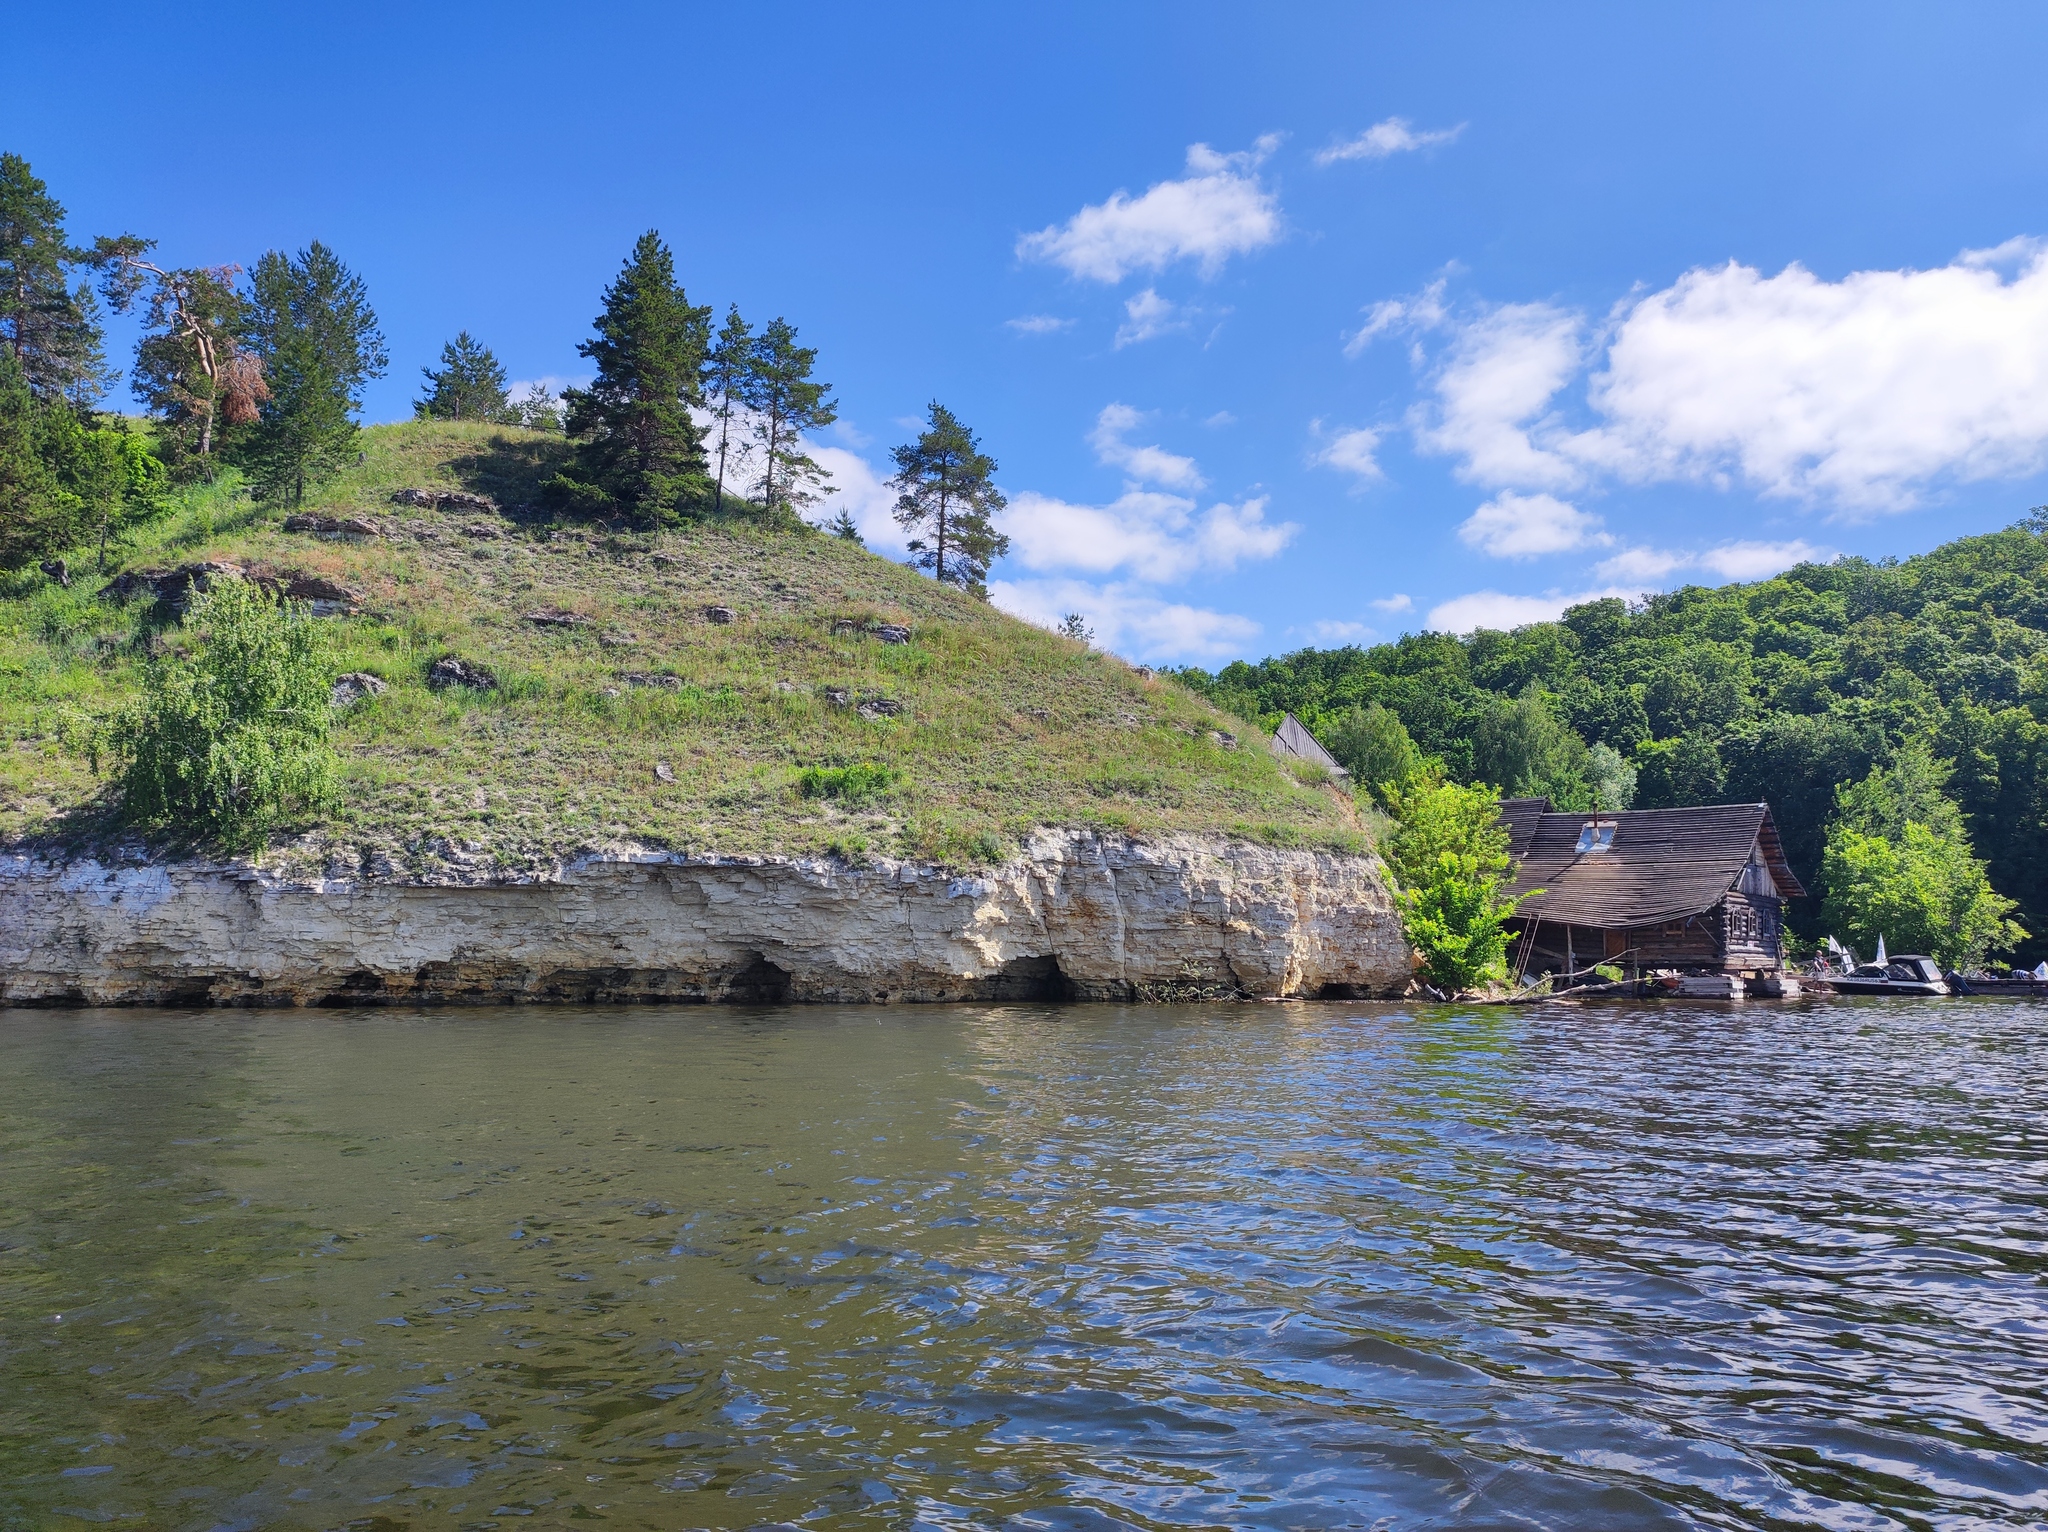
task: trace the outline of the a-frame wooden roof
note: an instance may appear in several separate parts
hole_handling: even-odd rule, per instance
[[[1274,734],[1271,746],[1272,753],[1279,757],[1306,760],[1323,767],[1336,778],[1348,778],[1349,772],[1330,755],[1292,713],[1288,711]]]

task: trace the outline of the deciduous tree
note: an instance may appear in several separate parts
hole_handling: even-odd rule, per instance
[[[1523,897],[1503,894],[1509,871],[1508,837],[1499,817],[1499,796],[1489,787],[1460,787],[1426,771],[1412,776],[1405,787],[1390,796],[1397,826],[1381,850],[1396,883],[1395,895],[1407,938],[1419,955],[1423,977],[1449,994],[1505,979],[1505,956],[1509,935],[1505,924]]]
[[[1975,856],[1960,808],[1945,792],[1953,764],[1936,758],[1925,740],[1911,740],[1859,782],[1841,786],[1822,858],[1827,892],[1822,917],[1830,932],[1867,956],[1882,936],[1894,951],[1928,953],[1947,967],[1973,967],[1992,952],[2008,950],[2028,935],[2010,916],[2018,906],[1993,891],[1985,863]]]
[[[1424,757],[1397,715],[1376,702],[1343,713],[1318,734],[1329,751],[1352,775],[1354,781],[1384,807],[1423,769]]]
[[[324,633],[302,604],[274,600],[246,581],[223,580],[195,599],[182,624],[195,651],[190,658],[171,656],[150,666],[142,699],[111,726],[102,745],[116,760],[127,814],[139,822],[251,840],[290,815],[320,806],[331,797],[338,762],[327,740],[331,675]]]

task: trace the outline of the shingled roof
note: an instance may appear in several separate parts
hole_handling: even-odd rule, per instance
[[[1502,809],[1518,864],[1511,892],[1543,889],[1520,906],[1519,915],[1548,922],[1612,929],[1655,924],[1707,911],[1733,888],[1755,851],[1782,897],[1802,897],[1805,892],[1786,860],[1768,805],[1757,803],[1599,814],[1548,812],[1545,799],[1504,800]],[[1587,825],[1615,827],[1608,849],[1582,852],[1578,848]]]
[[[1526,856],[1533,841],[1542,815],[1551,812],[1551,800],[1546,797],[1504,798],[1500,804],[1501,817],[1510,834],[1509,854],[1518,860]]]

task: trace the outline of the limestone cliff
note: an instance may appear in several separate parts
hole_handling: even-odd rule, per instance
[[[623,845],[583,855],[533,877],[466,870],[457,851],[434,872],[295,879],[243,864],[0,855],[0,1004],[300,1005],[446,1001],[902,1001],[1045,998],[1160,999],[1395,994],[1407,984],[1411,967],[1379,863],[1370,857],[1270,848],[1216,837],[1176,836],[1142,841],[1067,830],[1034,834],[1016,858],[982,875],[963,876],[918,863],[688,856]]]

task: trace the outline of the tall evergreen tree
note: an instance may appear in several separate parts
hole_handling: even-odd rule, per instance
[[[415,402],[415,418],[479,421],[489,423],[517,423],[519,415],[508,398],[506,372],[489,348],[479,343],[465,330],[443,348],[440,369],[422,368],[428,387],[427,396]]]
[[[133,387],[157,422],[159,451],[175,471],[183,465],[210,478],[211,460],[226,433],[253,423],[269,394],[260,359],[239,337],[247,318],[243,297],[235,285],[242,269],[231,264],[209,268],[167,268],[147,259],[156,242],[127,235],[96,240],[90,260],[102,270],[101,290],[115,311],[126,314],[140,300],[144,305],[145,336],[138,342]]]
[[[640,238],[617,279],[607,287],[594,338],[579,345],[578,353],[596,363],[596,376],[590,388],[565,390],[565,430],[580,443],[572,464],[546,487],[549,502],[574,514],[621,514],[657,525],[670,523],[710,491],[701,431],[689,410],[701,402],[699,375],[708,345],[711,308],[692,306],[675,278],[672,253],[652,229]]]
[[[797,346],[795,329],[779,316],[765,327],[754,346],[752,364],[747,375],[745,401],[753,413],[753,434],[764,455],[758,490],[765,511],[789,514],[817,499],[830,474],[803,451],[802,433],[821,428],[837,419],[836,402],[827,397],[830,385],[811,379],[817,349]]]
[[[981,450],[976,436],[948,410],[935,401],[929,407],[928,426],[915,443],[896,447],[891,454],[898,471],[889,484],[900,493],[893,513],[900,526],[920,534],[908,544],[918,565],[932,570],[939,582],[956,584],[985,599],[988,567],[1009,550],[1009,539],[995,528],[991,517],[1008,503],[991,480],[998,464]]]
[[[68,243],[64,230],[65,211],[21,156],[0,153],[0,340],[4,340],[29,390],[41,400],[66,400],[83,407],[94,403],[114,376],[106,369],[96,305],[89,284],[69,285],[69,272],[87,257]]]
[[[356,449],[357,426],[353,416],[367,381],[383,375],[389,358],[363,283],[327,247],[317,241],[293,258],[271,250],[256,263],[247,304],[250,342],[262,362],[271,394],[239,455],[248,466],[258,494],[299,503],[308,484],[339,468]]]
[[[722,512],[729,457],[743,454],[746,446],[733,438],[732,417],[736,407],[744,408],[755,363],[756,338],[735,305],[731,305],[706,358],[702,387],[718,423],[714,480],[714,514]]]
[[[47,408],[34,398],[12,350],[0,347],[0,568],[18,568],[57,553],[79,541],[87,532],[91,512],[76,494],[66,489],[46,459],[44,429]]]

